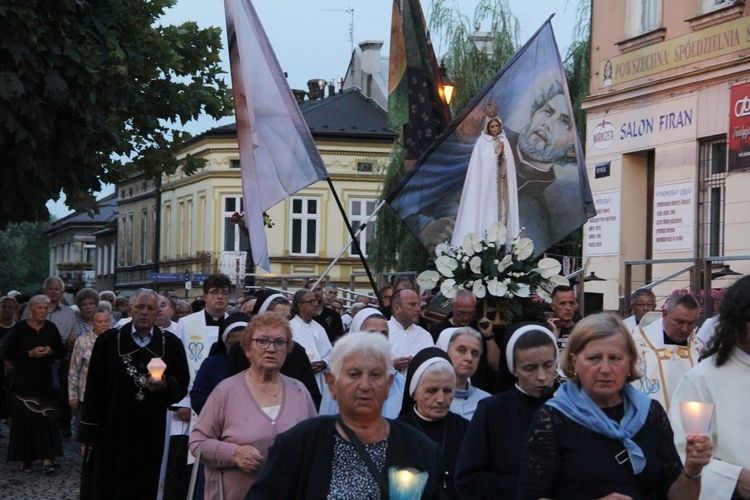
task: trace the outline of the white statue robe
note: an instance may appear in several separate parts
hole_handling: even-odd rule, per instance
[[[467,233],[475,233],[481,237],[487,228],[500,219],[498,195],[498,169],[495,138],[487,133],[482,133],[476,143],[470,159],[459,205],[451,241],[453,245],[461,245]],[[504,145],[507,187],[505,192],[508,208],[505,224],[510,238],[514,238],[520,230],[519,225],[517,183],[514,157],[511,146],[503,132],[499,137]]]
[[[665,345],[664,341],[663,320],[659,319],[644,327],[640,325],[631,332],[635,342],[638,355],[638,366],[645,375],[632,383],[634,387],[650,397],[660,402],[665,409],[669,412],[670,404],[670,398],[682,376],[697,363],[701,352],[705,346],[693,331],[689,337],[687,346]]]

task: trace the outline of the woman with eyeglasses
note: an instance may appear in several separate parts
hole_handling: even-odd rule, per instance
[[[288,320],[273,314],[262,314],[252,318],[244,333],[242,345],[251,367],[221,382],[209,396],[190,437],[190,449],[194,456],[201,450],[200,460],[205,466],[205,498],[219,498],[220,486],[226,498],[244,498],[263,466],[270,447],[278,433],[286,431],[301,421],[316,416],[317,412],[309,393],[302,383],[281,374],[280,370],[292,345],[292,335]]]

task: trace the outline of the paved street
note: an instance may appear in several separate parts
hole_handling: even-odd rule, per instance
[[[53,500],[78,499],[82,458],[78,450],[80,446],[71,438],[63,440],[64,456],[57,459],[61,467],[56,475],[52,477],[45,477],[41,471],[41,461],[33,463],[33,473],[23,473],[20,469],[20,463],[5,461],[6,456],[9,430],[6,424],[0,424],[3,436],[0,440],[0,499],[8,499],[21,500],[26,499],[43,500]]]

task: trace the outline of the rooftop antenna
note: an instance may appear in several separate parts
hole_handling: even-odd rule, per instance
[[[319,9],[322,11],[332,11],[345,12],[350,15],[349,32],[350,49],[350,53],[353,52],[353,48],[354,18],[354,10],[351,6],[346,9]]]

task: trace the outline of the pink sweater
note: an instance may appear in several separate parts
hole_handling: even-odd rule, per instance
[[[196,425],[190,436],[189,446],[192,453],[196,455],[198,447],[202,449],[201,462],[205,464],[206,483],[205,488],[205,498],[218,498],[218,483],[222,470],[225,499],[244,498],[260,471],[248,475],[235,466],[235,451],[239,445],[250,444],[259,450],[263,457],[267,457],[269,447],[273,444],[276,435],[317,414],[313,401],[302,383],[294,379],[281,375],[283,384],[283,397],[280,410],[275,420],[271,420],[258,405],[247,386],[242,372],[223,381],[213,390],[200,414]]]

